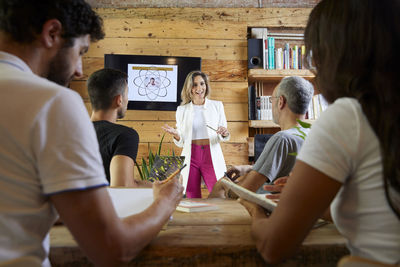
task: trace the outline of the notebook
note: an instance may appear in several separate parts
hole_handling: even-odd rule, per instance
[[[215,205],[207,203],[194,201],[190,200],[182,200],[179,204],[176,209],[177,211],[188,212],[200,212],[214,210],[218,209],[219,208]]]

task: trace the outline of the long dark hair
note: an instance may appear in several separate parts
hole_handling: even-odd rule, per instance
[[[400,66],[400,0],[323,0],[312,10],[305,32],[305,42],[307,49],[307,58],[312,58],[312,64],[317,68],[316,79],[317,85],[324,96],[330,103],[341,97],[352,97],[357,99],[361,105],[363,111],[380,142],[383,167],[383,175],[386,198],[391,207],[400,220]]]

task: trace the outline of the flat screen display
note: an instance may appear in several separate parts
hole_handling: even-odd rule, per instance
[[[127,55],[109,54],[105,54],[105,68],[110,68],[117,69],[128,74],[128,97],[129,101],[128,105],[128,109],[141,110],[164,110],[175,111],[181,100],[181,91],[187,75],[192,71],[197,70],[201,70],[201,57],[179,57],[157,56]]]

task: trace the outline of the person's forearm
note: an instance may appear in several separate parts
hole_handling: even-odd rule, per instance
[[[175,209],[175,206],[165,203],[160,200],[154,202],[151,206],[141,213],[125,218],[119,228],[118,234],[111,238],[115,238],[119,241],[115,242],[121,244],[120,258],[122,262],[128,261],[135,257],[139,252],[155,238],[163,226],[169,219],[172,213]]]
[[[175,209],[175,200],[166,198],[162,200],[156,200],[151,206],[141,213],[126,218],[122,220],[118,218],[110,198],[105,188],[96,188],[83,191],[76,191],[57,194],[50,197],[64,223],[69,229],[81,248],[90,259],[94,262],[96,266],[118,266],[121,262],[130,260],[139,253],[140,249],[144,247],[154,238]]]
[[[330,211],[330,207],[328,207],[325,211],[321,217],[323,219],[327,221],[333,222],[333,219],[332,219]]]
[[[245,175],[244,178],[241,179],[239,183],[242,187],[246,188],[251,191],[255,192],[269,179],[267,178],[261,174],[255,171],[251,171]]]
[[[139,180],[134,180],[136,184],[136,187],[141,188],[151,188],[152,186],[152,182],[151,182],[147,180],[143,180],[137,181]]]

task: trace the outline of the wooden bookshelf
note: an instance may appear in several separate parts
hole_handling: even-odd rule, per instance
[[[308,80],[312,80],[315,76],[310,70],[306,69],[281,69],[277,70],[255,69],[249,69],[248,72],[248,78],[249,82],[260,81],[280,81],[283,77],[288,76],[299,76],[304,78]]]
[[[274,123],[273,121],[269,120],[249,120],[249,127],[252,128],[280,128],[280,126],[279,125]],[[311,124],[316,121],[314,120],[302,120],[304,121]]]

